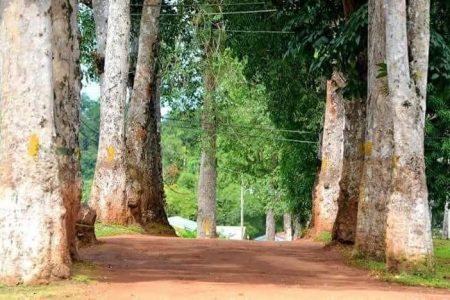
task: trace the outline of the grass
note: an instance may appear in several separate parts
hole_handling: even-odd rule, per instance
[[[435,272],[427,272],[405,273],[394,274],[387,271],[384,262],[361,258],[353,255],[350,247],[344,247],[340,248],[347,262],[353,266],[370,271],[375,277],[388,282],[393,282],[411,286],[417,286],[441,288],[450,288],[450,240],[434,240],[435,268]]]
[[[99,238],[103,237],[119,235],[128,234],[143,234],[145,230],[138,226],[134,226],[130,225],[131,226],[115,225],[111,225],[99,223],[96,223],[95,228],[96,237]]]
[[[326,231],[321,232],[321,233],[314,237],[314,241],[318,242],[322,242],[326,243],[331,242],[332,236],[331,238],[331,233],[327,231]]]
[[[192,231],[184,229],[176,229],[176,233],[178,237],[189,239],[195,239],[196,237],[196,231]]]

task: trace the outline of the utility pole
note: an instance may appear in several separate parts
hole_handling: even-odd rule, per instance
[[[244,234],[245,234],[244,229],[244,184],[242,176],[241,179],[241,187],[240,200],[240,204],[241,222],[241,238],[244,239],[245,239]]]

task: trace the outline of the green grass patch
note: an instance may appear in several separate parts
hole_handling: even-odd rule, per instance
[[[103,237],[120,235],[131,234],[141,234],[145,233],[143,228],[139,226],[132,225],[128,226],[118,225],[112,225],[108,224],[96,223],[95,228],[96,237],[99,238]]]
[[[314,237],[314,241],[319,242],[327,243],[331,242],[332,238],[331,233],[327,231],[326,231],[321,232],[321,233]]]
[[[196,231],[192,231],[184,229],[176,229],[176,233],[178,237],[189,239],[195,239],[197,234]]]
[[[74,281],[62,281],[45,285],[27,286],[22,285],[14,286],[4,286],[0,285],[0,300],[12,300],[35,299],[68,299],[66,298],[75,299],[86,299],[85,289],[83,289],[83,285],[75,283]]]
[[[426,272],[404,273],[395,274],[386,271],[386,267],[384,262],[366,259],[352,253],[351,247],[340,247],[343,256],[350,265],[363,269],[371,271],[372,275],[382,280],[389,282],[393,282],[411,286],[417,286],[443,288],[450,288],[450,240],[434,240],[435,268],[435,272]]]

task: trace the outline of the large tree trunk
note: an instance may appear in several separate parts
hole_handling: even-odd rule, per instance
[[[424,134],[429,42],[430,37],[429,26],[429,19],[430,7],[429,0],[412,0],[406,1],[386,0],[385,12],[386,16],[386,58],[388,74],[389,95],[393,114],[394,144],[392,188],[388,204],[388,208],[386,232],[386,254],[388,268],[392,270],[402,270],[426,268],[431,268],[433,252],[431,229],[431,224],[428,206],[428,195],[425,172],[424,151]]]
[[[127,116],[127,136],[126,140],[127,152],[127,193],[128,205],[136,222],[142,225],[149,233],[160,234],[176,234],[168,222],[164,207],[164,195],[162,175],[160,168],[160,145],[158,120],[160,116],[158,85],[158,70],[157,63],[158,51],[159,19],[161,4],[159,0],[145,0],[142,12],[140,32],[138,57],[132,95]]]
[[[217,236],[216,231],[216,182],[217,178],[216,143],[217,138],[216,127],[216,113],[214,99],[214,94],[216,86],[216,80],[213,73],[212,66],[207,66],[204,74],[205,94],[202,110],[202,127],[203,131],[202,142],[202,148],[200,172],[198,188],[197,238],[214,238]],[[213,50],[207,49],[207,53]]]
[[[334,72],[332,80],[327,81],[327,91],[325,115],[324,126],[321,149],[322,155],[322,162],[313,193],[313,202],[312,235],[317,235],[323,232],[331,232],[336,218],[338,207],[337,200],[339,196],[339,182],[341,177],[343,154],[343,139],[344,117],[344,100],[341,93],[338,90],[343,81],[340,74]]]
[[[272,209],[269,209],[266,213],[266,237],[267,241],[275,241],[276,229],[275,219],[274,214]]]
[[[445,204],[444,210],[443,227],[443,239],[450,239],[450,202],[448,199]]]
[[[81,173],[79,139],[80,111],[80,54],[78,40],[79,33],[77,28],[77,16],[78,0],[52,0],[53,32],[53,72],[55,124],[56,134],[56,148],[60,170],[59,176],[61,181],[66,214],[67,237],[69,242],[71,257],[77,259],[76,234],[75,224],[77,220],[81,197]]]
[[[100,85],[102,86],[103,77],[105,66],[105,56],[107,40],[108,25],[109,5],[110,0],[92,0],[92,7],[93,9],[95,26],[97,51],[95,57],[95,61],[98,74],[100,78]]]
[[[359,192],[360,184],[364,162],[364,153],[360,146],[364,143],[365,127],[365,102],[361,100],[353,100],[345,102],[344,154],[342,173],[340,183],[340,192],[338,200],[338,211],[332,234],[333,240],[342,243],[349,243],[353,244],[355,241],[357,219]]]
[[[79,106],[79,75],[76,18],[77,1],[47,0],[38,1],[17,0],[13,1],[2,1],[0,5],[0,56],[2,61],[0,95],[2,101],[0,122],[0,237],[0,280],[9,283],[36,283],[53,279],[66,278],[70,275],[71,253],[75,256],[74,239],[75,214],[79,206],[80,194],[79,152],[77,139]]]
[[[368,8],[369,16],[368,68],[368,95],[366,109],[366,125],[365,142],[362,148],[365,158],[360,188],[355,245],[355,249],[362,254],[384,260],[385,250],[385,232],[387,200],[389,196],[391,187],[392,158],[393,148],[392,115],[389,103],[386,96],[387,80],[382,74],[383,66],[385,62],[385,35],[384,8],[383,1],[370,0]]]
[[[290,213],[285,213],[283,216],[283,220],[285,236],[287,241],[292,241],[293,239],[293,234],[292,217]]]
[[[98,220],[105,223],[129,224],[132,220],[127,204],[126,197],[125,124],[125,106],[127,94],[128,62],[128,56],[130,25],[130,5],[128,1],[110,0],[109,5],[109,16],[104,77],[101,99],[101,113],[99,147],[94,180],[91,193],[90,206],[96,210]]]

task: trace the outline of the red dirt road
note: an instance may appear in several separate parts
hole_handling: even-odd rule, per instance
[[[200,299],[252,300],[279,299],[393,299],[397,300],[416,299],[450,299],[450,291],[444,290],[404,287],[377,281],[369,277],[368,273],[345,265],[337,251],[327,250],[320,244],[309,241],[302,241],[287,243],[211,240],[193,240],[170,238],[160,238],[138,235],[113,237],[101,239],[102,244],[81,250],[81,258],[96,265],[95,274],[99,283],[87,286],[87,299],[162,299]]]

